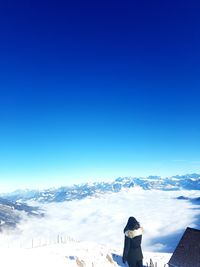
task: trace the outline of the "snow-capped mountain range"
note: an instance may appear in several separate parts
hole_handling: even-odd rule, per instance
[[[128,177],[118,178],[113,181],[109,182],[98,182],[79,184],[71,186],[67,186],[58,188],[54,188],[42,190],[19,190],[9,193],[5,194],[1,194],[1,196],[9,200],[18,202],[35,201],[43,203],[59,202],[83,199],[87,197],[97,196],[105,193],[114,192],[118,192],[122,190],[136,187],[140,187],[145,190],[149,190],[153,189],[160,190],[200,190],[200,174],[193,173],[195,174],[180,175],[164,178],[157,176],[151,176],[144,178]]]

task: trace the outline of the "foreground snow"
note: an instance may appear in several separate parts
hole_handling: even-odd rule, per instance
[[[11,248],[7,248],[1,249],[1,253],[0,258],[1,266],[6,267],[11,267],[16,266],[25,267],[29,266],[30,267],[42,267],[46,266],[51,267],[61,267],[68,266],[73,267],[77,266],[82,267],[102,267],[127,266],[122,263],[121,253],[122,251],[118,249],[113,250],[107,247],[98,245],[98,244],[90,242],[69,242],[65,244],[57,244],[51,245],[30,249]],[[171,255],[172,254],[166,253],[160,253],[144,252],[144,265],[151,259],[158,264],[158,267],[163,267],[165,263],[167,263]]]

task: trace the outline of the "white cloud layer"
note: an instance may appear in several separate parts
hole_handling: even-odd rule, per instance
[[[25,217],[18,227],[18,231],[10,235],[0,235],[0,244],[4,244],[31,247],[32,243],[39,245],[46,242],[48,243],[56,241],[56,239],[70,237],[76,240],[93,242],[107,246],[111,248],[122,249],[124,240],[123,229],[129,216],[135,216],[144,228],[143,243],[143,250],[148,251],[155,251],[172,252],[180,238],[183,232],[187,226],[196,227],[199,223],[198,216],[200,219],[200,209],[190,202],[186,200],[179,200],[175,198],[181,195],[193,197],[200,195],[200,191],[173,191],[143,190],[135,188],[128,191],[126,190],[116,193],[106,194],[96,198],[90,198],[68,202],[47,204],[40,206],[45,210],[46,216],[40,219],[36,218],[28,219]]]

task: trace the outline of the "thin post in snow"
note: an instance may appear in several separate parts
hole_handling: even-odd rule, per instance
[[[57,244],[59,244],[59,235],[57,235]]]

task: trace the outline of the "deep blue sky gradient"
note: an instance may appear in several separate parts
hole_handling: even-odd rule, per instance
[[[0,128],[0,179],[2,188],[8,184],[18,187],[24,185],[31,186],[64,184],[85,180],[114,178],[118,176],[153,175],[168,175],[199,171],[200,161],[200,125],[199,120],[200,78],[200,3],[189,1],[105,1],[1,1],[0,8]]]

